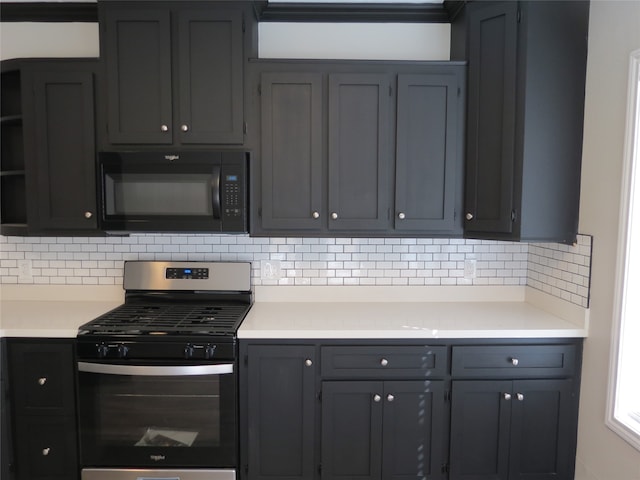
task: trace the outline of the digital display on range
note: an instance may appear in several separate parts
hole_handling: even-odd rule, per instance
[[[184,268],[167,268],[165,275],[166,279],[209,279],[209,268],[190,268],[186,267]]]

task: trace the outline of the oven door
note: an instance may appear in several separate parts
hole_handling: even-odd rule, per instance
[[[236,394],[237,384],[234,363],[210,363],[188,364],[146,363],[142,365],[112,362],[106,363],[78,362],[81,457],[83,467],[152,467],[156,468],[193,467],[237,468],[237,421]]]

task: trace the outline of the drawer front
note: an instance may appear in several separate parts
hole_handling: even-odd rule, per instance
[[[326,346],[321,348],[321,372],[324,377],[393,378],[400,376],[415,377],[446,376],[447,368],[447,346]]]
[[[74,404],[75,400],[74,379],[73,347],[71,343],[19,343],[9,343],[9,350],[10,386],[14,393],[14,407],[18,414],[39,415],[69,415],[74,414]]]
[[[454,346],[452,352],[452,377],[508,378],[531,377],[552,377],[573,375],[575,371],[576,349],[575,345],[531,345],[523,346]]]

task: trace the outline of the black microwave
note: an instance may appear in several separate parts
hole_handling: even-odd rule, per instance
[[[135,151],[121,152],[98,152],[98,197],[100,229],[109,232],[194,232],[243,233],[248,232],[248,173],[249,153],[242,151]]]

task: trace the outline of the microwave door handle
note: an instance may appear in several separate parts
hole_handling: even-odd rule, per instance
[[[220,375],[233,373],[233,364],[184,365],[158,366],[109,364],[85,362],[78,362],[78,370],[82,372],[113,375],[146,376],[184,376],[207,375]]]
[[[212,206],[213,216],[216,220],[221,218],[221,194],[222,196],[221,187],[221,166],[214,166],[213,169],[211,181]]]

